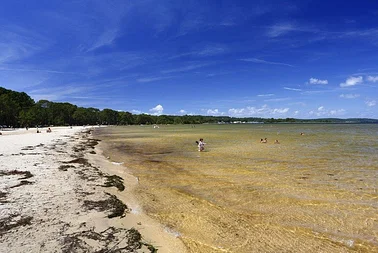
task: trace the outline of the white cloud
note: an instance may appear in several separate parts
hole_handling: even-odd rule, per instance
[[[357,76],[359,77],[350,77],[347,79],[346,79],[345,83],[340,83],[340,87],[347,87],[354,86],[358,84],[363,82],[363,77],[361,76]]]
[[[360,95],[358,94],[341,94],[340,97],[343,98],[348,99],[352,99],[360,97]]]
[[[293,88],[285,87],[284,88],[285,90],[298,91],[302,91],[302,89]]]
[[[257,63],[266,64],[275,65],[279,65],[291,67],[295,67],[294,66],[289,64],[278,62],[265,61],[265,60],[254,58],[247,58],[245,59],[239,59],[242,61]]]
[[[260,97],[267,97],[274,96],[274,94],[261,94],[256,96]]]
[[[289,110],[289,108],[280,108],[278,109],[274,109],[272,110],[272,114],[286,114]]]
[[[228,113],[229,113],[230,116],[241,117],[248,117],[252,116],[263,117],[267,117],[278,116],[279,117],[289,112],[289,108],[271,108],[266,105],[263,105],[263,106],[259,108],[253,107],[239,108],[235,108],[229,109]]]
[[[234,116],[239,115],[237,116],[242,115],[243,115],[245,110],[244,108],[239,109],[233,108],[231,109],[229,109],[229,114]]]
[[[366,105],[370,107],[372,107],[376,105],[376,100],[369,100],[365,102]]]
[[[328,84],[328,80],[322,80],[314,78],[310,78],[309,81],[310,84],[319,84],[324,85]]]
[[[223,112],[219,112],[219,110],[217,109],[208,109],[207,112],[208,115],[224,115],[224,113]]]
[[[291,31],[296,30],[294,26],[291,24],[277,24],[270,27],[269,26],[269,30],[267,34],[270,37],[277,37],[281,35],[285,34]]]
[[[155,107],[149,110],[151,112],[152,112],[153,115],[160,115],[162,114],[164,109],[162,105],[158,104],[160,105],[158,105]]]
[[[134,114],[140,114],[143,112],[139,110],[131,110],[131,113]]]
[[[367,79],[369,82],[378,82],[378,76],[368,76]]]
[[[342,115],[346,112],[345,111],[344,109],[340,109],[338,110],[330,110],[329,112],[330,116],[337,116]]]
[[[181,114],[186,114],[188,112],[182,109],[178,112]]]
[[[309,115],[313,116],[322,117],[336,117],[344,115],[346,111],[343,109],[337,109],[329,110],[324,107],[325,106],[321,106],[317,108],[317,110],[310,111],[309,114]]]

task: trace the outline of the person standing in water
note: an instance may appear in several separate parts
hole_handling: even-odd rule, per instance
[[[203,150],[204,152],[204,145],[207,144],[203,141],[203,137],[202,139],[201,137],[199,141],[196,141],[198,145],[198,151],[202,152]]]

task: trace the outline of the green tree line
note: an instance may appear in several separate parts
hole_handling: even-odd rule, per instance
[[[249,118],[240,118],[224,116],[182,115],[184,116],[170,115],[133,114],[129,112],[106,109],[101,110],[91,107],[87,108],[81,107],[68,103],[53,102],[46,100],[41,100],[36,102],[28,95],[24,92],[17,92],[0,87],[0,126],[17,127],[49,126],[53,125],[57,126],[80,125],[95,125],[99,124],[112,125],[157,124],[193,124],[216,123],[250,122],[267,123],[359,123],[363,122],[368,123],[378,123],[378,120],[368,119],[350,119],[346,120],[334,119],[327,119],[305,120],[291,118],[281,119],[268,118],[268,119],[251,117]]]

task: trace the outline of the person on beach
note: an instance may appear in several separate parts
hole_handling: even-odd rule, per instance
[[[280,143],[277,138],[274,143],[275,144],[280,144]]]
[[[48,128],[46,131],[47,133],[51,133],[52,132],[51,128]]]
[[[260,143],[267,143],[267,138],[263,139],[260,139]]]
[[[203,140],[203,138],[200,138],[200,140],[195,142],[198,144],[198,151],[200,152],[204,151],[204,145],[206,144]]]

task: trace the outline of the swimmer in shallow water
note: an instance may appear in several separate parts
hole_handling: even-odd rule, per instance
[[[267,138],[263,138],[265,139],[260,139],[260,143],[267,143]]]

